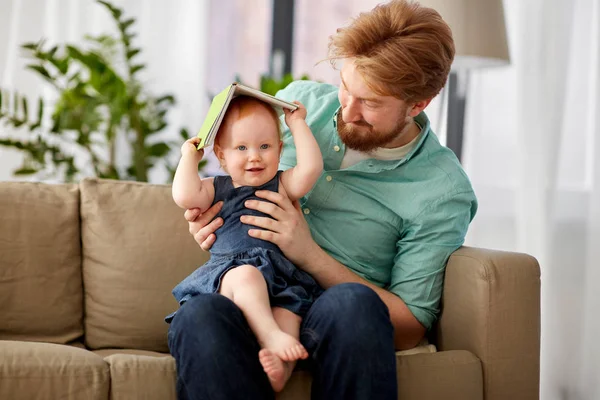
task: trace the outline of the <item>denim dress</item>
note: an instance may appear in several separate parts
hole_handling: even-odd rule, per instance
[[[235,267],[242,265],[251,265],[259,269],[265,279],[272,307],[281,307],[293,312],[302,317],[306,314],[312,303],[323,291],[313,278],[307,273],[296,268],[282,253],[278,246],[270,242],[248,236],[248,230],[257,227],[241,223],[240,216],[247,215],[271,217],[258,211],[249,209],[244,206],[245,201],[252,199],[266,201],[255,196],[256,190],[270,190],[278,193],[281,170],[268,182],[258,187],[248,186],[234,187],[230,176],[218,176],[214,178],[215,195],[213,203],[223,200],[223,207],[217,216],[223,218],[223,224],[215,233],[217,238],[211,249],[211,258],[176,286],[172,292],[180,305],[195,295],[218,293],[224,274]],[[166,321],[170,323],[175,313],[166,317]]]

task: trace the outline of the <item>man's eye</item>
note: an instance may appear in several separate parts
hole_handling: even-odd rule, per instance
[[[247,149],[246,146],[240,145],[242,146],[238,146],[237,149],[241,151],[245,151]]]
[[[377,106],[374,102],[363,100],[362,103],[364,105],[368,108],[372,109],[377,107]]]
[[[271,146],[267,144],[264,144],[260,146],[260,149],[264,150],[269,148]]]

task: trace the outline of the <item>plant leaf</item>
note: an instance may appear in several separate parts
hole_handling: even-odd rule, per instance
[[[173,95],[166,95],[159,97],[155,100],[156,104],[160,104],[164,102],[167,102],[172,105],[173,104],[175,104],[175,99]]]
[[[146,66],[142,64],[138,65],[133,65],[131,68],[130,73],[132,76],[142,69],[146,68]]]
[[[27,121],[29,120],[28,111],[28,103],[26,98],[22,96],[21,101],[22,102],[23,118],[26,122]]]
[[[119,24],[120,28],[123,32],[127,30],[127,28],[128,28],[135,23],[135,19],[133,18],[131,18],[124,21],[123,21]]]
[[[129,50],[126,54],[127,59],[131,59],[141,52],[141,49],[136,48],[134,49]]]
[[[150,146],[148,153],[152,156],[157,157],[162,157],[169,153],[170,149],[169,145],[163,142],[159,142],[154,144]]]
[[[39,170],[28,167],[23,167],[13,171],[14,176],[15,175],[20,176],[28,175],[32,175],[38,172],[39,172]]]
[[[44,66],[40,65],[31,64],[26,66],[27,69],[30,69],[36,72],[46,79],[52,82],[53,82],[53,78]]]
[[[181,138],[185,140],[189,139],[190,138],[188,130],[185,128],[181,128],[179,133]]]
[[[37,51],[38,47],[39,47],[40,43],[28,42],[21,45],[21,47],[22,49],[29,50],[34,52]]]

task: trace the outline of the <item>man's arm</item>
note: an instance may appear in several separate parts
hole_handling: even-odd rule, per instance
[[[324,289],[342,283],[354,282],[363,284],[373,289],[387,306],[390,313],[390,318],[395,330],[395,345],[397,349],[408,349],[417,345],[425,333],[425,329],[412,314],[404,302],[396,295],[374,285],[356,274],[322,250],[312,238],[309,227],[299,209],[295,207],[287,198],[278,193],[267,191],[257,191],[256,195],[274,203],[252,200],[246,202],[246,207],[262,211],[274,218],[247,216],[242,216],[241,221],[265,229],[250,229],[248,235],[272,242],[278,245],[288,259],[301,269],[311,274]]]
[[[415,347],[423,337],[426,331],[424,327],[420,324],[400,297],[384,289],[374,285],[353,272],[328,254],[313,241],[314,246],[309,250],[305,252],[307,256],[298,267],[311,274],[316,281],[324,288],[328,288],[337,284],[350,282],[359,283],[369,287],[375,291],[388,308],[390,315],[391,322],[394,327],[395,345],[396,349],[401,350],[409,349]]]
[[[413,216],[411,221],[407,225],[396,244],[397,252],[394,258],[388,290],[401,298],[412,314],[427,330],[431,328],[439,314],[445,269],[449,256],[460,247],[464,242],[469,224],[474,215],[476,208],[476,202],[474,194],[470,188],[463,187],[459,190],[447,193],[424,206],[418,215]]]

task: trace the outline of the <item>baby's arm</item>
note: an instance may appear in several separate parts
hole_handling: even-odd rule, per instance
[[[178,206],[184,209],[198,208],[203,212],[212,205],[214,194],[213,178],[200,179],[198,172],[198,165],[202,158],[204,150],[195,150],[199,142],[199,138],[193,138],[186,141],[181,148],[182,155],[176,170],[172,187],[172,195],[175,202]]]
[[[296,166],[283,172],[281,176],[281,182],[289,198],[293,201],[300,198],[310,191],[323,171],[323,159],[318,144],[305,120],[307,112],[303,105],[296,101],[295,103],[299,105],[299,108],[293,112],[285,111],[285,120],[292,134],[296,150],[296,155],[297,161]]]

